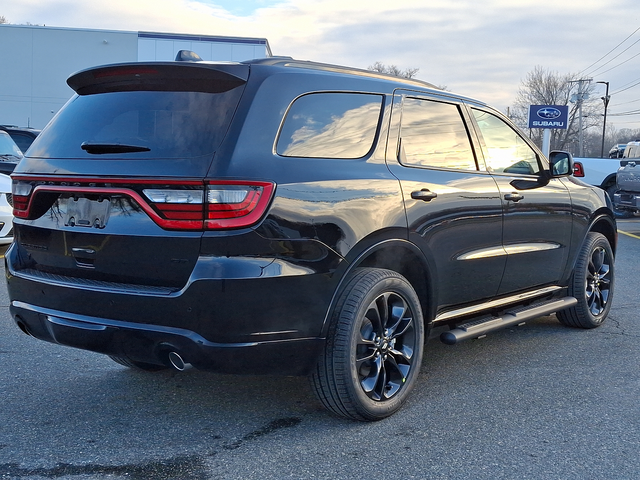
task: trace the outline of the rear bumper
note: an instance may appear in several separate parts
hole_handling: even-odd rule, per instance
[[[628,192],[623,191],[619,191],[614,194],[613,202],[616,207],[634,211],[640,211],[640,193]]]
[[[180,328],[141,324],[73,314],[39,307],[18,301],[12,301],[9,309],[15,321],[24,332],[41,340],[109,355],[121,356],[140,362],[170,366],[169,353],[176,352],[187,362],[200,369],[224,373],[304,375],[310,373],[324,345],[324,340],[320,338],[303,338],[274,341],[235,343],[214,343],[192,331]]]
[[[85,280],[16,268],[22,254],[14,243],[5,256],[6,273],[11,315],[23,331],[42,340],[110,355],[121,356],[140,362],[169,365],[168,354],[174,350],[185,361],[200,369],[228,373],[259,374],[263,373],[295,375],[310,373],[324,345],[323,326],[335,288],[336,277],[330,273],[288,264],[281,260],[204,257],[200,258],[187,284],[181,290]]]

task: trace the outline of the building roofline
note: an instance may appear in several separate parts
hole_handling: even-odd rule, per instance
[[[221,36],[183,33],[161,32],[138,31],[118,30],[101,29],[72,27],[60,27],[41,25],[27,25],[1,24],[0,27],[7,28],[38,29],[71,31],[79,31],[99,33],[126,34],[137,35],[138,38],[151,38],[181,40],[198,41],[213,41],[227,43],[240,43],[264,45],[268,56],[272,56],[272,52],[267,38],[249,37]]]

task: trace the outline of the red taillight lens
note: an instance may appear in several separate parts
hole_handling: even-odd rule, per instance
[[[232,182],[212,182],[207,185],[205,228],[210,229],[239,228],[253,225],[262,218],[271,200],[274,187],[272,183],[266,182]]]
[[[28,218],[28,212],[30,197],[33,187],[30,183],[14,182],[12,184],[13,216],[20,218]]]
[[[579,162],[574,162],[574,170],[573,175],[576,177],[585,177],[583,165]]]
[[[101,197],[124,196],[131,198],[147,213],[152,220],[162,228],[174,230],[197,230],[242,228],[249,227],[260,221],[270,204],[275,185],[269,182],[239,181],[210,181],[205,183],[194,180],[182,181],[178,180],[128,179],[101,179],[55,178],[56,184],[48,183],[54,177],[40,178],[23,176],[23,180],[14,179],[13,188],[14,217],[28,219],[34,210],[32,203],[42,194],[49,193],[63,195],[68,194],[97,196]]]

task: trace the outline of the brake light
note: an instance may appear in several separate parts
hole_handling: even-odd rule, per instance
[[[585,177],[583,165],[579,162],[575,161],[577,162],[574,162],[574,170],[573,175],[576,177]]]
[[[155,69],[147,67],[139,67],[134,67],[112,68],[97,71],[94,74],[94,78],[98,79],[99,78],[118,76],[136,76],[154,74],[158,74],[158,71]]]
[[[150,218],[162,228],[176,230],[204,230],[244,228],[255,224],[263,217],[270,203],[276,185],[269,182],[243,181],[177,181],[138,179],[73,179],[57,178],[53,183],[50,179],[26,177],[14,179],[13,185],[14,217],[28,219],[42,209],[33,207],[35,200],[45,193],[56,193],[60,195],[88,195],[92,197],[128,197],[135,201]]]
[[[262,217],[270,202],[273,191],[273,184],[268,182],[228,182],[212,182],[207,185],[207,197],[205,223],[205,228],[212,229],[237,228],[254,224]]]
[[[13,181],[12,186],[13,216],[20,218],[28,218],[28,210],[30,195],[33,188],[31,184],[14,182]]]

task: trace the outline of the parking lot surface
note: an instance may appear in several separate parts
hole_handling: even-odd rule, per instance
[[[640,219],[620,222],[616,292],[613,307],[605,325],[592,331],[562,327],[553,316],[543,317],[519,327],[499,331],[484,338],[449,347],[433,339],[427,344],[421,377],[406,406],[396,415],[376,423],[357,423],[333,417],[313,397],[306,378],[290,377],[227,376],[197,371],[148,373],[131,371],[100,355],[37,341],[22,334],[10,319],[5,284],[0,284],[0,479],[148,479],[273,478],[362,479],[376,477],[447,479],[640,479],[640,322],[637,284],[640,270]]]

